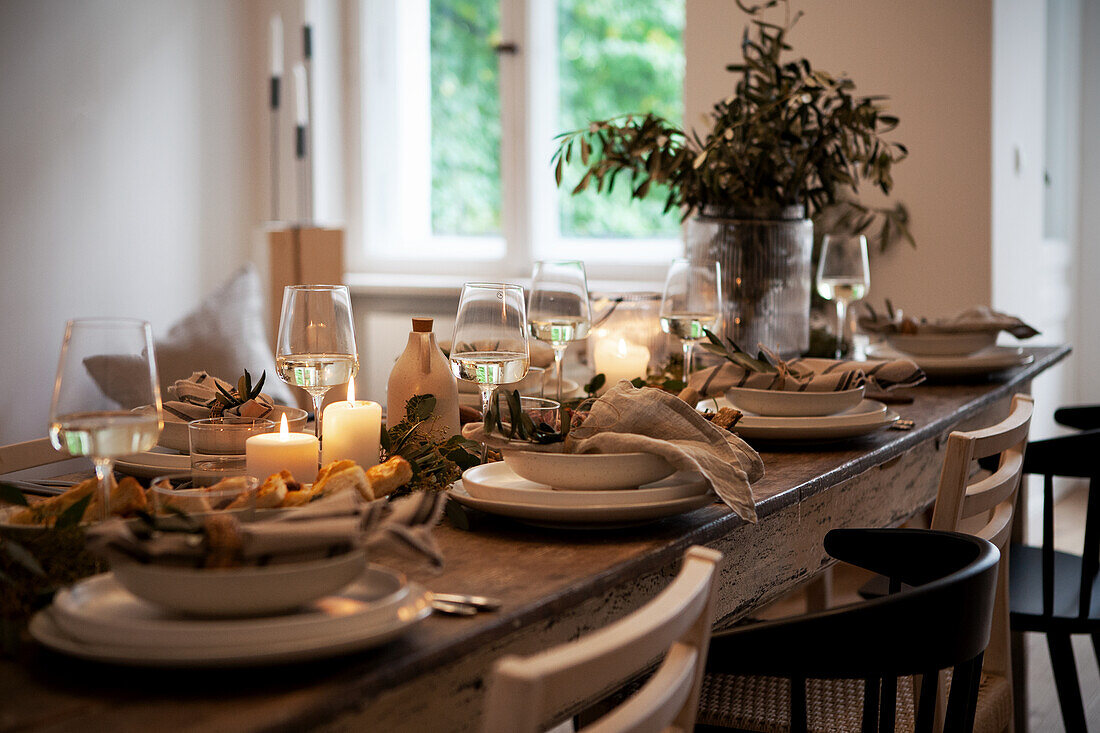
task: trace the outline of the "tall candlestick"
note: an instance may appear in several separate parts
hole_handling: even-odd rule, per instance
[[[333,402],[324,409],[323,420],[325,431],[323,449],[323,464],[338,460],[352,459],[365,468],[378,464],[380,457],[381,405],[370,401],[355,401],[354,382],[348,382],[348,401]]]
[[[308,90],[306,70],[304,65],[299,62],[294,65],[293,69],[293,73],[295,85],[296,107],[296,124],[300,127],[304,127],[308,125]]]
[[[262,481],[272,474],[287,470],[301,483],[311,483],[316,476],[318,469],[319,441],[315,436],[304,433],[290,433],[285,415],[283,414],[279,432],[253,436],[246,441],[246,469],[248,474],[257,477]]]
[[[629,342],[622,338],[614,339],[613,337],[598,342],[593,349],[593,359],[596,372],[604,374],[607,379],[601,393],[618,384],[620,380],[625,379],[629,381],[639,377],[646,378],[650,355],[649,348]]]

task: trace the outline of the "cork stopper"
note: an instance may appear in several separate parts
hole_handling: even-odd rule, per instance
[[[428,333],[432,332],[433,320],[432,318],[412,317],[413,331],[415,333]]]

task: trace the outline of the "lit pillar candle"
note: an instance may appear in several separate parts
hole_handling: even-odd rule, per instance
[[[355,401],[354,382],[349,382],[347,400],[332,403],[325,408],[323,414],[324,437],[323,444],[323,461],[326,465],[332,461],[350,459],[365,468],[378,464],[379,458],[381,420],[381,405],[370,401]]]
[[[595,371],[606,376],[605,386],[600,389],[601,393],[614,386],[622,379],[631,380],[640,377],[644,379],[647,375],[650,353],[647,347],[629,342],[622,338],[610,337],[599,342],[595,345],[593,354]]]
[[[257,477],[262,481],[272,474],[287,470],[301,483],[311,483],[316,476],[318,469],[319,441],[311,434],[289,432],[285,413],[281,421],[279,432],[253,436],[246,441],[246,469],[248,474]]]

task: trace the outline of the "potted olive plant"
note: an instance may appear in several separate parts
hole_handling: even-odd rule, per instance
[[[692,259],[720,261],[723,270],[724,334],[754,353],[759,342],[787,358],[808,348],[813,216],[827,214],[853,231],[869,231],[883,246],[900,238],[911,240],[905,207],[870,208],[853,199],[860,181],[868,181],[888,195],[892,187],[892,168],[907,152],[903,145],[883,139],[897,124],[897,118],[884,113],[880,97],[856,97],[852,80],[814,69],[807,59],[784,60],[788,34],[802,13],[791,16],[786,0],[770,0],[760,5],[737,4],[753,18],[741,41],[742,60],[726,68],[738,76],[732,95],[713,106],[711,130],[703,137],[687,132],[655,115],[628,115],[591,123],[587,128],[562,134],[554,158],[556,179],[560,187],[564,168],[578,156],[585,172],[572,191],[575,195],[594,185],[597,191],[612,190],[617,178],[628,180],[634,198],[645,198],[654,188],[667,190],[666,212],[678,208],[686,220],[687,252]],[[781,25],[761,20],[761,12],[782,2],[786,15]]]

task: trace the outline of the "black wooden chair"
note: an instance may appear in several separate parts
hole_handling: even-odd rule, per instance
[[[1062,716],[1067,731],[1086,731],[1085,716],[1070,637],[1074,634],[1090,634],[1096,658],[1100,661],[1100,583],[1096,583],[1100,565],[1100,465],[1100,408],[1063,408],[1055,413],[1057,421],[1070,426],[1095,425],[1098,429],[1029,443],[1024,460],[1024,473],[1043,476],[1042,547],[1012,545],[1010,552],[1010,624],[1013,632],[1041,632],[1046,635]],[[1084,478],[1090,480],[1082,556],[1054,550],[1054,477]],[[1017,700],[1023,701],[1022,679],[1017,677]],[[1013,643],[1014,653],[1023,649],[1018,636]],[[1014,663],[1015,668],[1022,671],[1022,665]]]
[[[808,615],[738,627],[712,636],[696,730],[838,730],[893,731],[896,724],[919,731],[933,731],[939,670],[952,670],[945,731],[972,731],[984,651],[989,641],[1000,553],[989,541],[966,534],[914,529],[845,529],[831,531],[825,538],[825,550],[836,559],[888,576],[895,591],[903,584],[909,587],[884,597]],[[931,681],[914,690],[914,674]],[[900,692],[905,704],[897,705]]]

